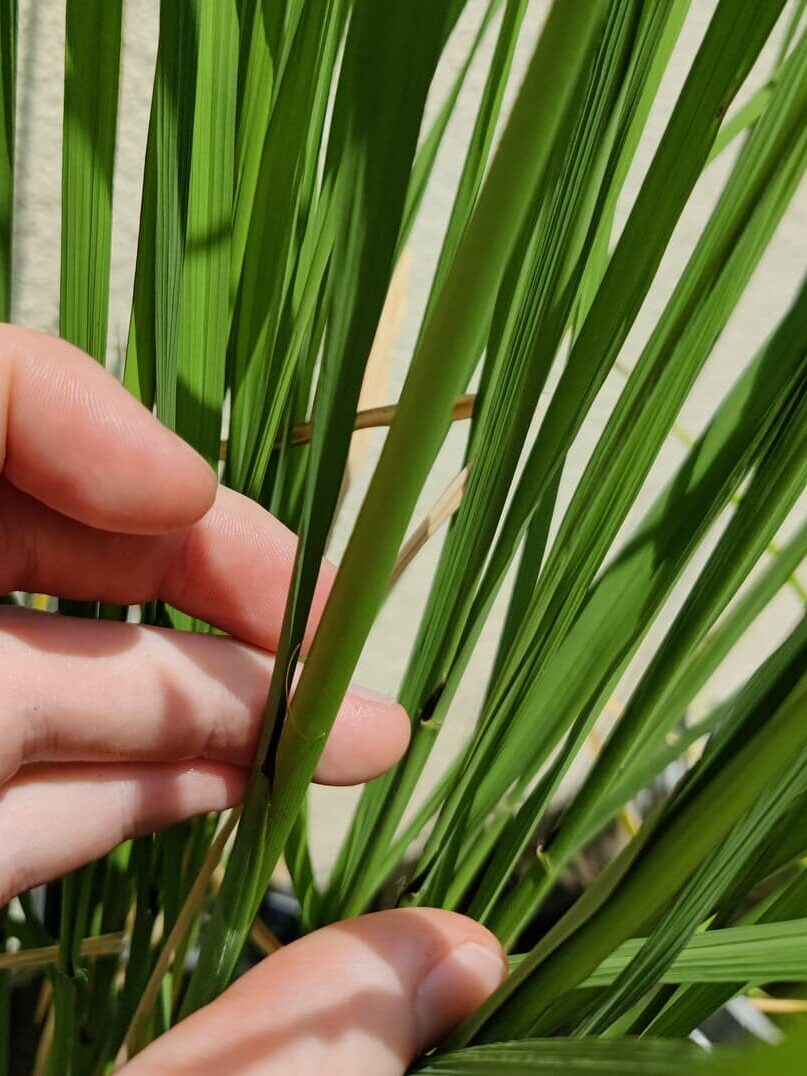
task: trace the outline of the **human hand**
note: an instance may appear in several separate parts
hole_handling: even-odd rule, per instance
[[[0,665],[4,722],[0,753],[0,906],[20,892],[99,857],[125,839],[239,802],[254,749],[293,564],[295,536],[253,502],[219,485],[209,467],[87,356],[64,342],[9,326],[0,328],[0,593],[21,590],[126,604],[161,599],[228,632],[237,639],[98,621],[68,619],[6,607],[0,608]],[[277,954],[136,1059],[131,1072],[257,1073],[402,1072],[410,1058],[476,1006],[504,974],[496,940],[475,924],[446,912],[389,912],[325,929]],[[351,785],[378,775],[399,760],[408,742],[409,722],[399,705],[354,687],[345,699],[317,770],[317,781]],[[309,626],[310,637],[327,595],[334,569],[322,568]]]
[[[219,485],[207,463],[163,426],[92,360],[68,344],[28,331],[4,326],[0,340],[0,594],[13,589],[128,604],[160,598],[246,641],[108,622],[64,618],[7,607],[0,608],[0,663],[4,720],[0,754],[0,901],[106,853],[123,839],[239,802],[252,757],[282,617],[295,549],[295,536],[253,502]],[[398,705],[354,690],[345,701],[318,770],[318,780],[332,784],[356,783],[382,773],[402,755],[408,739],[408,718]],[[311,621],[321,612],[334,570],[324,565]]]
[[[364,1076],[402,1076],[411,1060],[442,1039],[456,1024],[472,1013],[502,980],[505,970],[501,947],[482,926],[452,912],[429,909],[402,909],[376,913],[327,927],[285,947],[235,982],[220,998],[183,1021],[137,1056],[124,1070],[126,1076]]]

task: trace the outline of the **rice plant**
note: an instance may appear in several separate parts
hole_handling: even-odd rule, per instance
[[[161,0],[130,322],[120,373],[124,387],[214,467],[224,485],[258,502],[299,535],[268,694],[243,806],[132,840],[36,894],[20,893],[0,915],[0,1074],[13,1072],[20,1010],[40,1042],[34,1072],[106,1074],[224,991],[252,953],[279,945],[262,919],[267,889],[287,871],[302,933],[382,907],[447,907],[490,927],[510,954],[510,973],[498,991],[412,1069],[424,1073],[801,1073],[807,1042],[795,1016],[807,1007],[807,594],[799,574],[807,557],[807,275],[793,282],[786,313],[765,326],[764,343],[737,356],[737,376],[725,393],[710,394],[703,373],[796,195],[803,197],[807,150],[807,4],[802,0],[718,0],[646,170],[636,160],[691,7],[690,0],[552,0],[522,76],[513,70],[529,0]],[[139,16],[124,0],[66,0],[59,335],[116,370],[108,320],[122,20]],[[411,719],[411,743],[397,767],[365,785],[331,870],[324,872],[311,852],[308,788],[370,632],[393,589],[407,588],[407,567],[428,541],[443,543],[397,697]],[[485,76],[400,395],[365,406],[396,283],[468,75],[483,59]],[[0,0],[0,317],[13,320],[17,0]],[[99,591],[59,596],[59,613],[210,634],[230,624],[161,592],[126,608]],[[383,444],[311,643],[306,634],[335,524],[343,519],[356,429],[383,425]],[[659,268],[699,183],[719,157],[727,177],[669,296],[651,306]],[[787,589],[803,612],[724,698],[706,690],[735,648]],[[467,740],[452,757],[440,741],[483,633],[496,627],[499,646]],[[704,1051],[704,1025],[739,997],[785,1045]],[[448,432],[464,431],[462,469],[424,520],[418,504]],[[474,31],[446,95],[435,100],[434,75],[470,19]],[[649,508],[642,491],[672,442],[679,462]],[[8,603],[47,606],[3,577]],[[694,399],[704,420],[690,435],[680,414]]]

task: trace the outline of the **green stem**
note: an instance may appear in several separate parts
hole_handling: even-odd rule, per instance
[[[81,966],[81,946],[87,930],[94,868],[92,864],[64,877],[62,884],[61,918],[58,961],[54,976],[54,1000],[56,1019],[52,1052],[49,1060],[51,1073],[68,1076],[74,1072],[77,1023],[79,1018],[79,990],[84,978]]]

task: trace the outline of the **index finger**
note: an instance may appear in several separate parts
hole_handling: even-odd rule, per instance
[[[220,485],[212,508],[193,526],[161,535],[113,533],[90,527],[56,512],[0,479],[0,593],[16,590],[56,595],[81,601],[101,601],[119,604],[141,604],[160,598],[179,609],[267,650],[277,648],[297,545],[294,534],[252,500]],[[307,639],[319,620],[334,574],[333,566],[323,561],[312,604]]]
[[[0,328],[0,471],[14,486],[61,513],[93,527],[116,532],[155,534],[186,527],[202,517],[214,501],[217,477],[202,457],[161,423],[88,355],[62,340],[7,324]]]

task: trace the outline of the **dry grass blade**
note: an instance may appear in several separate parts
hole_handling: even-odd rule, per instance
[[[389,589],[393,588],[408,566],[428,541],[450,518],[459,508],[466,486],[470,468],[466,466],[452,481],[402,548],[394,565],[390,576]]]
[[[759,1011],[768,1014],[784,1015],[807,1014],[807,1000],[801,999],[767,998],[760,997],[748,999],[753,1007]]]
[[[24,949],[17,952],[0,954],[0,970],[15,971],[26,969],[44,967],[56,962],[59,954],[58,944],[30,949]],[[123,931],[83,939],[80,951],[82,957],[91,958],[113,955],[122,951],[126,936]]]
[[[389,404],[362,410],[357,413],[354,425],[354,432],[391,426],[397,412],[398,404]],[[463,394],[457,398],[451,412],[450,421],[455,422],[471,419],[476,399],[475,394]],[[310,443],[313,435],[313,423],[304,423],[293,427],[289,440],[289,445],[296,446]],[[225,460],[227,456],[227,441],[222,441],[220,459]],[[280,447],[282,442],[278,441],[276,447]]]
[[[33,1071],[33,1076],[45,1076],[47,1069],[47,1065],[53,1039],[55,1026],[55,1008],[51,1005],[48,1011],[46,1020],[40,1038],[37,1050]]]
[[[354,426],[354,431],[390,426],[394,420],[398,407],[397,403],[363,410],[357,414]],[[450,422],[468,420],[472,415],[476,397],[472,394],[463,394],[457,398],[451,412]],[[310,441],[313,433],[313,424],[309,423],[294,428],[291,444],[303,444]]]
[[[406,311],[406,295],[408,278],[411,266],[411,258],[408,251],[404,250],[395,269],[365,370],[359,401],[359,413],[380,407],[386,395],[389,383],[392,349]],[[345,478],[346,487],[351,483],[366,457],[371,443],[371,435],[367,433],[353,438],[348,459]]]
[[[281,942],[267,926],[260,920],[256,919],[249,934],[252,941],[266,956],[270,956],[283,947]]]

